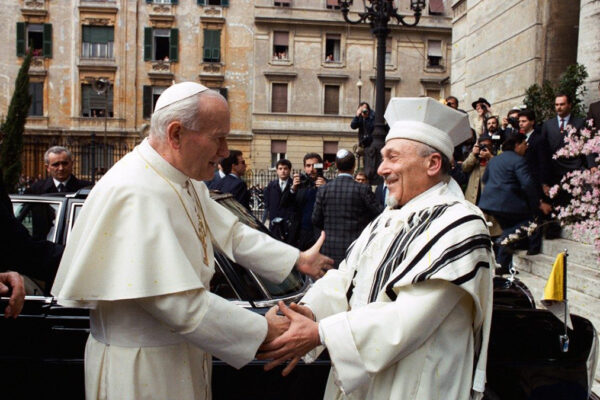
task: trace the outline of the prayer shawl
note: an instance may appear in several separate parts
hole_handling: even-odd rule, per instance
[[[91,192],[71,233],[52,291],[62,305],[90,308],[90,333],[85,354],[86,399],[210,399],[211,354],[238,368],[252,360],[267,331],[266,319],[210,292],[210,281],[215,271],[213,245],[227,256],[273,282],[280,282],[287,277],[298,257],[297,250],[243,224],[229,211],[211,199],[204,183],[191,180],[164,160],[145,140],[110,169]],[[210,231],[205,252],[198,234],[199,216],[198,203],[202,209]]]
[[[360,237],[352,244],[338,270],[331,270],[311,288],[302,301],[312,309],[319,323],[319,330],[333,362],[325,399],[456,399],[480,398],[484,389],[487,348],[492,308],[492,274],[494,261],[488,229],[481,211],[453,191],[453,185],[440,183],[412,200],[400,209],[387,209],[363,231]],[[308,362],[317,356],[322,347],[306,356]]]

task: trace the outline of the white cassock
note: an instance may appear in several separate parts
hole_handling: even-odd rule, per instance
[[[379,399],[460,400],[480,397],[484,387],[488,340],[492,308],[492,272],[495,265],[487,225],[481,212],[454,192],[452,185],[440,183],[412,200],[398,210],[388,208],[366,228],[349,249],[346,258],[337,270],[331,270],[311,288],[302,300],[313,312],[319,324],[319,331],[333,363],[324,399]],[[307,361],[314,359],[324,347],[320,346],[306,356]]]
[[[61,305],[90,308],[91,333],[85,351],[86,399],[210,399],[211,354],[239,369],[251,360],[268,332],[265,318],[209,292],[209,284],[214,272],[213,244],[227,256],[273,282],[281,282],[289,275],[299,255],[297,250],[246,226],[227,210],[211,199],[204,183],[191,180],[164,160],[146,140],[109,170],[91,192],[76,223],[65,250],[52,291]],[[206,246],[207,265],[201,241],[197,233],[199,217],[194,189],[210,230]]]

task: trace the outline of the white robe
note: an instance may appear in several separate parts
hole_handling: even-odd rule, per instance
[[[319,324],[319,331],[333,363],[325,395],[325,399],[420,399],[424,400],[447,399],[459,400],[480,397],[484,387],[486,358],[492,307],[492,274],[494,262],[487,226],[480,211],[456,195],[447,184],[439,184],[409,202],[399,210],[387,209],[362,232],[338,270],[331,270],[309,290],[301,301],[312,309]],[[306,360],[311,361],[323,350],[323,345],[307,355]]]
[[[210,399],[211,354],[238,368],[252,360],[267,331],[266,319],[209,292],[209,284],[214,272],[213,244],[227,256],[273,282],[281,282],[289,275],[299,255],[297,250],[248,227],[222,206],[212,200],[204,183],[191,180],[164,160],[146,141],[112,167],[91,192],[71,233],[52,291],[62,305],[90,308],[91,333],[86,348],[85,359],[86,399]],[[197,192],[210,232],[207,242],[208,265],[204,265],[202,244],[191,225],[199,226],[194,200],[187,188],[191,183]],[[192,219],[188,219],[182,200]]]

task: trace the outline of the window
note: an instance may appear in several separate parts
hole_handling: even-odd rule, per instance
[[[149,4],[174,4],[174,5],[178,4],[178,0],[146,0],[146,3]]]
[[[388,37],[386,40],[385,62],[386,65],[394,64],[392,62],[392,39]]]
[[[281,159],[285,159],[287,150],[287,144],[285,140],[271,140],[271,167],[274,168],[276,167],[276,163]]]
[[[82,58],[106,58],[111,59],[113,58],[114,38],[114,27],[94,26],[83,26]]]
[[[392,95],[392,89],[388,87],[386,87],[385,90],[385,105],[384,110],[386,110]]]
[[[204,36],[203,59],[204,62],[220,62],[220,40],[221,30],[204,29]]]
[[[150,118],[154,110],[154,108],[159,97],[166,88],[167,87],[163,87],[149,86],[145,85],[143,88],[143,118]]]
[[[105,117],[105,109],[108,113],[108,117],[113,118],[113,87],[111,84],[106,94],[98,94],[92,87],[92,85],[86,84],[82,84],[82,117]]]
[[[334,85],[325,85],[324,100],[324,114],[339,114],[339,94],[340,86]]]
[[[291,0],[274,0],[274,6],[285,7],[290,7],[291,3]]]
[[[443,0],[430,0],[429,3],[429,14],[432,15],[443,15],[444,13],[444,9]]]
[[[96,169],[96,173],[103,174],[115,164],[115,150],[113,145],[106,145],[102,143],[95,143],[93,152],[91,145],[82,146],[81,153],[81,170],[83,175],[92,176],[92,169]]]
[[[288,83],[272,83],[271,106],[271,111],[274,112],[286,113],[287,111]]]
[[[30,116],[43,116],[43,82],[29,82],[29,93],[32,99],[28,114]]]
[[[427,40],[428,54],[428,67],[440,67],[441,65],[442,54],[441,47],[441,40]]]
[[[437,101],[438,100],[440,99],[440,90],[432,89],[427,89],[426,92],[426,96],[432,98]]]
[[[144,61],[169,61],[173,62],[178,60],[178,29],[157,29],[146,27],[144,30]]]
[[[338,142],[326,141],[324,141],[323,146],[323,159],[327,164],[331,164],[335,163],[336,155],[336,154],[338,150]]]
[[[340,34],[326,34],[325,53],[325,62],[341,62],[341,54],[340,47],[341,49],[340,40]]]
[[[200,5],[205,6],[203,5],[208,5],[225,6],[225,7],[229,5],[229,0],[197,0],[197,4]]]
[[[288,60],[289,38],[289,32],[275,31],[273,37],[273,60]]]
[[[16,48],[17,56],[22,57],[30,50],[32,51],[34,56],[52,57],[52,24],[27,24],[23,22],[18,22],[16,28],[17,35]]]
[[[339,0],[326,0],[326,7],[329,9],[340,9],[340,7],[338,1]]]

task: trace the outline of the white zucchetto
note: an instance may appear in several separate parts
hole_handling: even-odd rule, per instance
[[[201,92],[208,90],[208,88],[198,83],[194,82],[181,82],[173,85],[168,88],[162,93],[158,99],[154,108],[154,112],[155,112],[167,106],[190,97]]]
[[[417,141],[428,145],[439,151],[452,161],[454,147],[471,138],[471,132],[467,114],[456,110],[427,97],[418,98],[392,98],[389,103],[384,116],[390,128],[385,141],[398,138],[402,138]]]

